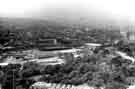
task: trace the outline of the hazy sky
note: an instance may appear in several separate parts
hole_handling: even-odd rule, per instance
[[[36,18],[55,19],[60,19],[84,20],[96,20],[100,19],[102,22],[102,19],[117,19],[115,20],[127,19],[131,21],[134,21],[135,19],[135,0],[0,0],[0,17],[29,17]]]

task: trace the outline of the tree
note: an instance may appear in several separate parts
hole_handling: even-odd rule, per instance
[[[92,76],[93,73],[89,71],[90,72],[88,72],[81,76],[83,77],[79,78],[84,82],[82,83],[87,83],[87,82],[92,80],[93,78],[93,74]]]
[[[135,77],[128,77],[126,78],[127,84],[131,85],[135,83]]]
[[[2,83],[4,74],[3,71],[0,71],[0,83]]]
[[[123,84],[116,82],[111,82],[107,84],[105,88],[106,89],[127,89],[127,87]]]

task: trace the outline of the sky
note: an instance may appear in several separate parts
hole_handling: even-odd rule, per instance
[[[105,19],[114,19],[118,21],[128,20],[129,22],[133,23],[135,19],[135,9],[134,11],[135,5],[135,0],[0,0],[0,17],[7,17],[14,18],[12,17],[26,18],[30,18],[49,19],[54,19],[58,20],[59,19],[63,19],[63,21],[71,20],[77,20],[75,21],[83,20],[96,20],[101,21]],[[86,22],[88,21],[84,21]]]

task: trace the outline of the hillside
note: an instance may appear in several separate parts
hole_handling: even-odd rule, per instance
[[[18,28],[25,28],[33,26],[37,26],[50,27],[66,27],[66,25],[56,22],[52,21],[38,19],[24,18],[0,18],[0,23],[5,27],[10,27],[14,26]]]

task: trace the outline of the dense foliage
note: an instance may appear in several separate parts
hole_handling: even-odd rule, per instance
[[[43,81],[47,82],[56,83],[70,84],[77,85],[85,83],[89,84],[91,86],[97,86],[95,87],[105,86],[106,88],[107,89],[125,89],[127,85],[129,85],[135,82],[135,66],[130,62],[119,57],[114,58],[109,60],[110,59],[106,59],[99,57],[100,56],[95,54],[90,56],[85,56],[82,58],[78,58],[74,60],[67,58],[69,59],[65,59],[68,60],[66,64],[62,65],[58,65],[52,66],[50,65],[46,66],[42,66],[35,63],[29,63],[25,64],[22,70],[17,70],[13,72],[16,72],[14,77],[16,77],[16,82],[19,83],[15,85],[26,89],[33,83],[37,81],[29,77],[33,76],[42,75],[42,77],[40,77],[38,81]],[[5,78],[7,79],[5,85],[6,86],[12,83],[9,81],[15,81],[12,77],[13,75],[11,67],[12,69],[11,65],[10,67],[3,68],[3,72],[6,74],[4,75],[9,77],[7,78],[9,79]],[[9,72],[9,73],[5,73],[4,71],[9,71]],[[13,87],[11,85],[11,87],[10,89]],[[12,72],[10,73],[10,70]],[[2,72],[1,75],[3,75]],[[7,89],[9,88],[4,88]]]
[[[128,60],[123,59],[120,57],[112,58],[114,59],[109,58],[105,58],[98,54],[94,54],[92,55],[87,55],[82,58],[73,59],[67,58],[67,63],[63,65],[56,65],[52,66],[50,65],[46,66],[42,66],[36,63],[28,63],[24,64],[23,68],[20,70],[21,65],[9,65],[6,67],[2,67],[1,69],[0,76],[1,82],[3,85],[4,89],[13,89],[13,80],[15,83],[14,87],[15,86],[19,89],[24,89],[22,88],[28,89],[30,85],[37,81],[34,80],[34,78],[29,77],[41,75],[42,76],[38,81],[43,81],[47,82],[56,83],[70,84],[77,85],[85,83],[87,83],[91,86],[97,86],[95,87],[105,86],[106,88],[107,89],[125,89],[126,86],[134,83],[135,81],[135,66]]]
[[[130,69],[130,62],[127,62],[127,60],[123,60],[123,59],[118,57],[118,58],[113,59],[108,62],[108,60],[105,60],[100,58],[96,55],[91,55],[93,56],[86,56],[83,58],[79,58],[75,60],[74,60],[70,63],[68,63],[65,65],[48,66],[44,69],[43,74],[44,74],[43,78],[40,79],[47,82],[61,83],[68,84],[80,85],[79,84],[87,83],[91,86],[95,86],[97,87],[104,86],[109,87],[106,89],[125,89],[126,87],[126,85],[133,83],[127,79],[129,79],[129,77],[132,79],[131,77],[135,77],[134,74],[132,74],[134,70]],[[109,85],[111,84],[112,86]],[[115,88],[118,87],[120,88]],[[133,68],[135,68],[134,66]],[[121,88],[122,87],[124,88]]]

